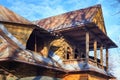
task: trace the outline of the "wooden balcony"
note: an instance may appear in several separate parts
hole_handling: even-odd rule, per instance
[[[77,59],[67,59],[63,60],[63,63],[66,64],[73,64],[86,63],[86,58],[81,58]],[[103,66],[100,62],[100,60],[96,62],[94,59],[89,58],[89,61],[87,63],[93,66],[103,70],[106,71],[106,66]]]

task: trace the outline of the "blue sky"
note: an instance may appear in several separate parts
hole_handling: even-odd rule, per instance
[[[83,8],[91,6],[98,4],[101,4],[102,6],[103,13],[105,24],[107,31],[108,36],[116,43],[118,44],[116,45],[120,45],[120,18],[120,14],[116,14],[119,10],[120,12],[120,3],[118,5],[118,3],[120,0],[106,0],[108,1],[102,0],[0,0],[0,5],[2,5],[13,11],[22,16],[30,20],[31,21],[37,20],[52,16],[67,12]],[[118,58],[118,49],[112,49],[111,51],[110,49],[111,56],[112,54],[114,58],[112,59],[118,60],[118,59],[120,56]],[[120,74],[117,72],[120,72],[120,69],[118,69],[118,65],[117,63],[114,74]]]

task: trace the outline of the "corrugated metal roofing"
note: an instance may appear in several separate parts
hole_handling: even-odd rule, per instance
[[[0,6],[0,22],[11,22],[15,23],[28,24],[33,24],[31,22],[21,16],[6,8],[2,6]]]

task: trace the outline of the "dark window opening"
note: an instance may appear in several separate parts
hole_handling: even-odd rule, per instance
[[[33,51],[35,51],[39,52],[43,49],[44,45],[44,39],[38,36],[37,35],[35,31],[35,29],[30,36],[28,40],[26,45],[26,49]]]
[[[75,49],[74,59],[75,58],[76,60],[79,56],[78,57],[79,52],[78,49]]]
[[[78,57],[78,56],[75,52],[74,58],[77,59]]]
[[[69,54],[67,52],[67,59],[69,59]]]

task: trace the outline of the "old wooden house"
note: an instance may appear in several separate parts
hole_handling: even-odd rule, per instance
[[[108,49],[112,48],[116,48],[117,46],[107,35],[103,17],[102,10],[100,5],[97,5],[83,9],[78,10],[69,12],[59,15],[32,22],[22,17],[2,6],[0,6],[0,69],[1,79],[5,79],[4,80],[9,78],[11,73],[16,78],[18,78],[34,76],[48,76],[56,78],[59,78],[63,80],[104,80],[115,79],[115,77],[109,73],[108,69],[109,67],[109,51]],[[100,56],[98,58],[98,51]],[[93,55],[90,54],[93,53]]]

